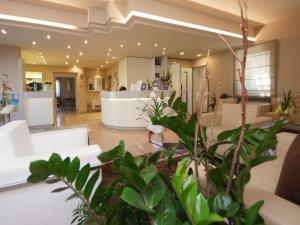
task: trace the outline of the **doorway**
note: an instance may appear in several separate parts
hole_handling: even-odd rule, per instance
[[[57,111],[60,112],[75,112],[76,110],[76,90],[75,92],[76,86],[76,82],[75,77],[67,77],[56,75],[55,78],[55,93],[57,105]]]
[[[192,88],[193,90],[193,106],[192,108],[193,112],[196,112],[196,108],[197,94],[201,88],[202,82],[204,81],[205,77],[205,71],[206,67],[204,66],[199,67],[193,68],[192,74],[193,78]],[[203,112],[208,112],[208,106],[209,102],[207,97],[206,99],[203,106]],[[209,84],[208,86],[208,92],[209,90]]]

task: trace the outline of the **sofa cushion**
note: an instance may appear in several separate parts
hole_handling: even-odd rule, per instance
[[[300,205],[300,182],[299,178],[300,168],[300,134],[298,134],[289,149],[284,160],[280,176],[275,193],[279,196],[297,204]]]
[[[27,124],[25,120],[19,120],[17,121],[13,121],[6,124],[0,128],[0,141],[1,145],[0,156],[0,160],[3,161],[16,157],[26,156],[34,154],[33,153],[33,147],[29,130]]]

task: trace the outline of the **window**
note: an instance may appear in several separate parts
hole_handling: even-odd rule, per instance
[[[276,41],[266,43],[250,47],[249,47],[248,51],[248,55],[246,67],[245,82],[249,97],[270,97],[276,95]],[[239,78],[239,71],[241,67],[240,63],[235,59],[235,67],[234,90],[234,96],[241,96],[241,86]],[[236,53],[241,58],[244,50],[237,50]]]
[[[61,97],[60,88],[60,79],[56,79],[55,82],[55,89],[56,97]]]

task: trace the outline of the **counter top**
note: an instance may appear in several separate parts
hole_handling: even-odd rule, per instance
[[[129,98],[146,98],[150,97],[150,93],[153,91],[120,91],[112,92],[102,91],[101,94],[101,98],[112,98],[116,99]],[[170,97],[173,92],[173,91],[159,91],[158,94],[158,96],[160,96],[162,92],[163,92],[164,97]]]
[[[35,92],[25,92],[23,93],[24,99],[37,98],[54,98],[54,95],[53,91],[39,91]]]

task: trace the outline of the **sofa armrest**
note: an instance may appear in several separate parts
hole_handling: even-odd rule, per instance
[[[298,225],[300,220],[300,207],[297,205],[269,192],[263,190],[250,185],[248,185],[245,192],[244,196],[245,204],[248,208],[256,202],[264,199],[264,204],[260,212],[261,216],[264,218],[266,225]]]
[[[210,127],[213,119],[215,115],[215,113],[213,112],[209,112],[207,113],[202,113],[202,114],[200,122],[201,125],[206,127]],[[216,119],[214,125],[216,126],[220,124],[220,117],[221,117],[220,113],[217,113]]]
[[[29,168],[30,162],[37,160],[48,160],[51,155],[54,151],[52,152],[44,153],[28,156],[16,158],[5,162],[1,163],[0,168],[0,188],[13,186],[21,184],[27,183],[27,178],[30,174]],[[58,152],[63,159],[70,156],[71,160],[77,156],[80,160],[82,166],[88,163],[93,167],[100,165],[102,163],[96,158],[101,152],[101,148],[97,145],[90,145],[88,146],[80,147],[72,149],[72,151],[66,150]]]
[[[285,132],[282,132],[277,134],[277,139],[278,143],[276,147],[276,154],[278,158],[280,158],[284,159],[287,152],[290,146],[294,140],[296,138],[297,134]]]
[[[88,128],[84,127],[79,127],[81,128],[64,129],[60,129],[43,132],[37,133],[32,133],[31,136],[34,152],[38,153],[49,152],[59,152],[63,150],[71,150],[75,148],[88,145]]]

